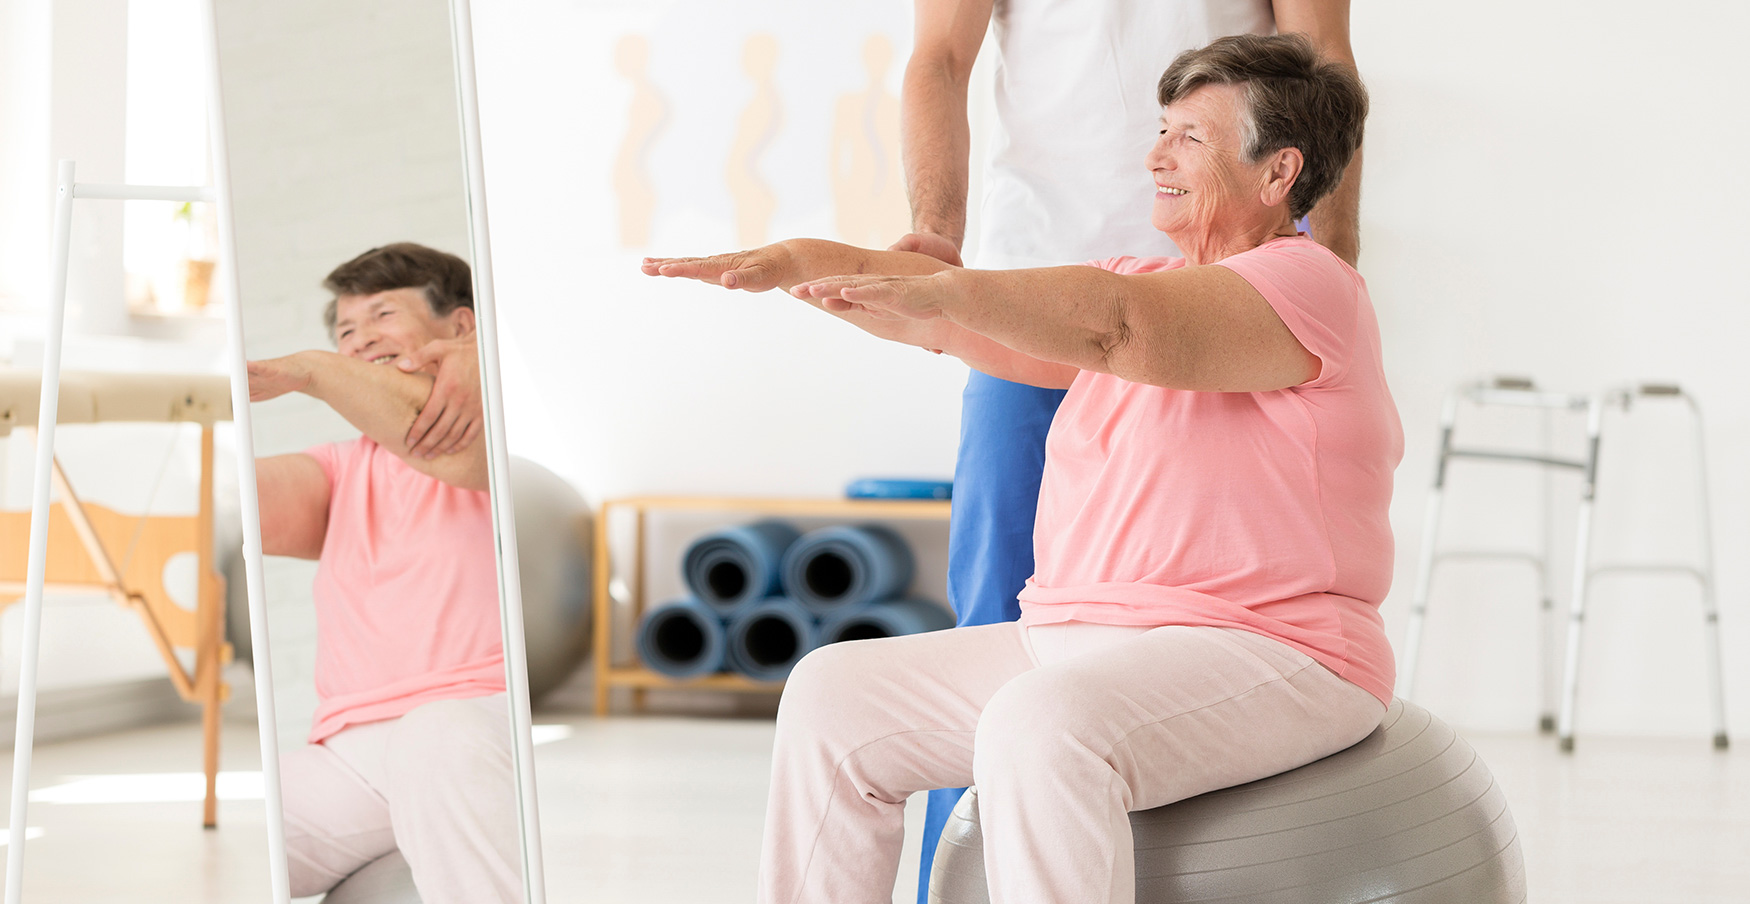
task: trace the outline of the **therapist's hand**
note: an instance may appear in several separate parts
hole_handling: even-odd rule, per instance
[[[893,251],[922,253],[955,267],[964,267],[958,244],[948,237],[935,233],[923,232],[921,233],[908,233],[893,244],[888,250]]]
[[[400,358],[395,365],[404,372],[427,372],[435,376],[431,393],[408,431],[405,441],[411,456],[428,459],[461,451],[478,437],[483,422],[482,391],[478,362],[477,333],[469,332],[457,338],[435,340]]]
[[[813,280],[795,285],[790,293],[798,298],[818,301],[825,311],[841,314],[854,314],[889,320],[931,320],[941,318],[955,296],[950,281],[952,274],[963,271],[945,271],[927,276],[844,275]]]
[[[641,269],[646,275],[695,279],[729,288],[757,292],[773,289],[788,281],[795,266],[794,256],[784,242],[750,250],[702,257],[644,258]]]

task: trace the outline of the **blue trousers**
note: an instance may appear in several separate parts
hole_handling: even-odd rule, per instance
[[[964,390],[961,432],[955,471],[949,540],[948,599],[961,626],[1013,621],[1019,618],[1018,594],[1034,570],[1032,534],[1045,456],[1045,437],[1065,391],[1042,389],[1006,381],[973,371]],[[964,789],[946,789],[929,792],[917,901],[926,904],[931,866],[942,829]]]

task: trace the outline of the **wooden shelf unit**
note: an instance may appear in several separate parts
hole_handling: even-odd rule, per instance
[[[614,662],[616,615],[610,588],[615,573],[610,540],[614,519],[624,514],[633,518],[633,542],[629,559],[630,621],[633,631],[646,610],[647,513],[659,511],[687,513],[740,513],[752,518],[779,517],[843,519],[847,521],[882,520],[947,520],[951,504],[944,500],[761,498],[702,496],[642,496],[608,500],[601,505],[594,530],[593,583],[593,654],[595,714],[608,715],[611,691],[616,687],[634,690],[634,709],[642,707],[644,691],[652,688],[774,693],[782,691],[782,682],[758,682],[738,674],[725,673],[684,680],[671,678],[644,667],[640,662]]]

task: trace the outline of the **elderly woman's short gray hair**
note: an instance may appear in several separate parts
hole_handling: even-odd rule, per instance
[[[1158,98],[1163,108],[1204,85],[1243,85],[1250,113],[1242,124],[1244,139],[1242,161],[1253,164],[1267,154],[1289,147],[1297,148],[1305,159],[1302,170],[1289,193],[1290,213],[1297,219],[1307,214],[1317,202],[1337,187],[1351,158],[1361,144],[1368,107],[1367,93],[1354,69],[1321,58],[1306,37],[1294,34],[1270,36],[1240,35],[1221,38],[1202,48],[1183,52],[1170,65],[1159,81]]]

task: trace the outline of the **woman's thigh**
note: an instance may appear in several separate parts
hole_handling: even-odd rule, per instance
[[[980,783],[987,768],[1063,773],[1062,759],[1090,752],[1110,766],[1123,787],[1128,810],[1152,808],[1204,792],[1262,778],[1311,762],[1358,742],[1376,727],[1385,709],[1378,699],[1285,644],[1250,632],[1223,628],[1168,626],[1149,630],[1016,676],[987,704],[976,739]]]
[[[1006,682],[1035,666],[1018,623],[957,628],[901,637],[837,643],[813,651],[797,666],[787,682],[779,710],[779,747],[813,748],[835,761],[851,755],[883,761],[894,759],[891,779],[898,793],[964,784],[970,778],[973,738],[983,707]]]
[[[323,744],[308,745],[282,754],[280,764],[285,835],[293,896],[302,896],[322,892],[361,866],[395,849],[387,802],[363,777]]]

